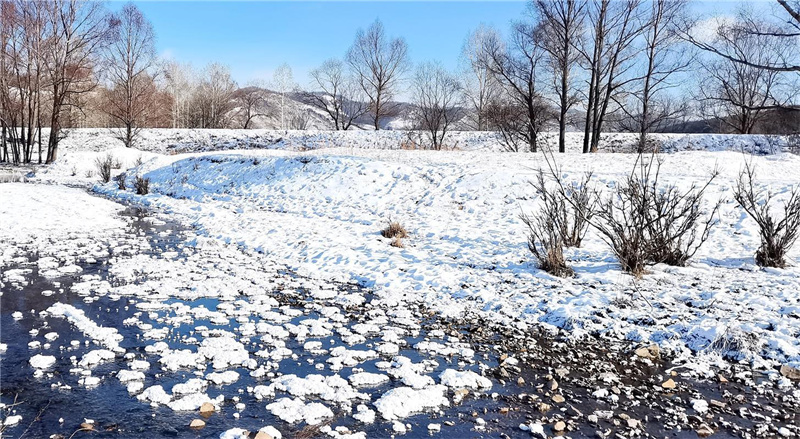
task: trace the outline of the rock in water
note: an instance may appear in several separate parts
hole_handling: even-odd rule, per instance
[[[780,369],[781,375],[792,380],[800,380],[800,369],[786,365],[782,365]]]
[[[199,429],[205,427],[206,423],[202,420],[198,419],[194,419],[190,422],[189,426],[190,428],[194,428]]]
[[[714,430],[709,427],[709,426],[705,424],[702,424],[697,428],[696,433],[697,433],[699,437],[704,438],[708,437],[714,434]]]
[[[676,388],[676,384],[672,378],[669,379],[663,383],[662,382],[662,387],[665,389],[671,390]]]
[[[204,402],[201,406],[199,410],[200,414],[206,417],[207,417],[214,413],[215,410],[214,405],[208,402]]]

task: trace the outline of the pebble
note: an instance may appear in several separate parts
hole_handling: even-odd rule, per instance
[[[192,428],[201,428],[205,427],[206,423],[202,420],[198,419],[194,419],[190,422],[189,427]]]
[[[672,380],[671,378],[661,384],[662,388],[671,390],[676,388],[676,384],[673,379]]]

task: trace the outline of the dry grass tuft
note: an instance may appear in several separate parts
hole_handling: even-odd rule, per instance
[[[408,234],[405,228],[398,222],[392,220],[386,228],[381,231],[381,235],[386,238],[392,238],[390,239],[398,238],[402,239],[408,237]]]

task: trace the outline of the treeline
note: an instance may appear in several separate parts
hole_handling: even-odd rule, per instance
[[[109,12],[98,2],[79,0],[36,1],[0,0],[0,122],[2,129],[0,160],[17,163],[55,161],[64,128],[89,126],[115,128],[126,146],[134,146],[139,130],[146,127],[204,128],[251,128],[267,122],[282,129],[306,129],[313,116],[309,107],[324,115],[330,129],[381,128],[386,120],[401,114],[415,131],[410,141],[427,148],[447,148],[447,133],[455,128],[497,131],[509,151],[537,151],[543,130],[558,130],[558,151],[566,151],[566,131],[583,130],[583,152],[598,151],[601,132],[612,130],[639,133],[638,150],[649,148],[649,134],[685,125],[691,119],[701,119],[718,131],[740,133],[795,131],[795,80],[798,69],[797,39],[800,34],[800,3],[778,0],[771,15],[741,6],[735,17],[701,20],[694,18],[688,0],[531,0],[524,15],[504,35],[496,29],[481,26],[466,37],[458,69],[451,71],[436,61],[412,65],[404,38],[388,35],[380,20],[357,32],[353,43],[342,58],[331,58],[311,72],[307,87],[298,86],[288,65],[279,67],[271,80],[237,85],[226,66],[213,63],[199,71],[177,62],[157,59],[153,26],[132,3],[124,5],[118,13]],[[398,103],[398,95],[411,97],[411,107]],[[773,123],[777,113],[785,122]]]

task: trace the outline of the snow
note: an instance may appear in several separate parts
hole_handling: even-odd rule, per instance
[[[6,427],[10,427],[16,425],[20,423],[22,419],[22,415],[10,415],[5,418],[2,425]]]
[[[315,425],[320,423],[326,419],[333,417],[333,412],[323,404],[314,402],[310,403],[306,403],[302,400],[298,398],[293,399],[289,398],[281,398],[266,406],[267,410],[284,421],[290,423],[294,423],[302,421],[310,425]]]
[[[449,402],[445,395],[447,387],[440,385],[435,385],[425,389],[416,389],[409,387],[401,387],[390,390],[383,394],[374,404],[378,411],[385,420],[393,420],[405,418],[413,414],[422,412],[444,406],[449,406]]]
[[[0,230],[0,264],[4,264],[22,250],[10,242],[29,242],[32,248],[40,251],[42,256],[47,256],[55,250],[50,247],[50,237],[54,235],[63,236],[72,235],[76,241],[86,236],[100,237],[113,235],[126,224],[116,215],[120,208],[119,204],[97,197],[92,196],[83,190],[61,186],[47,186],[19,183],[5,183],[0,185],[0,218],[3,218],[3,226]]]
[[[471,371],[458,371],[451,369],[447,369],[440,374],[439,377],[443,385],[454,388],[467,388],[487,390],[492,388],[492,384],[490,380]]]
[[[239,373],[234,371],[226,371],[224,372],[214,372],[207,375],[206,378],[209,382],[210,381],[216,385],[229,384],[236,382],[239,378]]]
[[[622,291],[631,291],[633,279],[623,273],[598,235],[590,231],[582,249],[567,249],[567,255],[577,274],[573,279],[558,279],[538,272],[525,246],[524,229],[517,214],[534,209],[536,197],[528,183],[537,168],[546,166],[541,154],[488,154],[480,150],[446,152],[327,149],[300,154],[284,151],[256,151],[158,156],[135,171],[150,177],[153,194],[143,197],[117,191],[113,184],[94,188],[106,195],[162,208],[196,225],[205,236],[252,249],[288,263],[290,269],[306,277],[357,282],[374,290],[379,301],[393,305],[421,300],[443,315],[455,317],[474,310],[499,323],[552,326],[577,334],[602,333],[624,339],[633,333],[641,343],[656,342],[664,349],[704,353],[729,327],[752,333],[766,342],[766,350],[753,353],[780,362],[800,364],[799,322],[781,317],[798,312],[798,298],[789,292],[800,285],[800,270],[796,265],[783,270],[760,270],[752,260],[758,240],[754,225],[731,201],[722,205],[719,224],[687,268],[657,266],[635,286],[655,308],[645,313],[645,307],[619,308],[610,303]],[[661,173],[665,182],[685,186],[706,177],[716,165],[722,174],[708,189],[709,202],[718,197],[730,198],[730,189],[743,163],[742,153],[691,151],[665,154]],[[586,170],[594,170],[597,185],[604,186],[627,174],[635,159],[631,154],[557,155],[566,178],[579,178]],[[763,182],[782,197],[798,179],[796,172],[800,158],[787,153],[753,158]],[[411,233],[403,250],[392,247],[378,235],[389,217],[401,221]],[[330,361],[335,370],[358,364],[356,357],[336,355]],[[468,358],[473,352],[468,347],[448,346],[448,351]],[[435,351],[443,344],[423,341],[417,348]],[[698,145],[712,145],[719,137],[694,138]],[[374,331],[373,325],[354,329],[357,333]],[[653,317],[657,324],[644,326],[638,323]],[[697,306],[699,296],[704,302],[721,306]],[[391,355],[395,347],[378,347]],[[764,330],[775,323],[778,330]],[[789,256],[797,259],[797,247]]]
[[[367,372],[360,372],[349,376],[348,379],[352,385],[357,387],[364,386],[377,386],[387,382],[391,379],[387,376],[382,374],[371,373]]]
[[[752,260],[759,239],[753,222],[730,201],[730,189],[744,161],[740,153],[725,151],[739,145],[759,146],[760,137],[673,137],[661,171],[665,181],[684,187],[705,177],[716,165],[722,174],[709,188],[709,203],[724,197],[719,224],[688,267],[655,266],[639,281],[624,274],[598,235],[590,231],[583,248],[567,250],[567,257],[577,276],[564,280],[541,273],[531,261],[518,213],[532,210],[539,201],[527,182],[544,163],[540,154],[496,154],[490,134],[462,135],[462,150],[442,152],[386,150],[396,133],[293,134],[270,150],[213,151],[163,155],[162,151],[203,150],[217,135],[223,149],[252,146],[275,133],[199,132],[173,143],[181,131],[147,131],[142,148],[155,152],[115,151],[129,167],[141,153],[145,162],[127,173],[151,178],[152,194],[145,196],[119,191],[113,182],[92,189],[115,200],[152,207],[161,215],[195,227],[179,245],[192,252],[173,251],[156,256],[142,237],[124,236],[128,220],[119,215],[121,205],[62,184],[92,185],[92,179],[68,175],[70,166],[91,161],[107,147],[87,135],[66,143],[65,162],[40,170],[34,180],[58,184],[0,184],[0,215],[13,231],[0,229],[0,264],[30,250],[42,256],[32,267],[53,280],[69,272],[76,280],[70,291],[88,303],[105,294],[136,314],[124,323],[145,344],[143,353],[132,349],[122,360],[94,369],[109,375],[93,376],[89,368],[122,355],[122,336],[75,306],[56,302],[40,318],[63,317],[101,349],[50,330],[47,323],[31,333],[34,349],[42,348],[42,337],[71,356],[81,383],[88,387],[103,382],[123,385],[142,402],[193,412],[204,402],[220,403],[245,390],[284,422],[317,424],[333,417],[334,404],[361,424],[400,419],[449,406],[448,391],[465,388],[486,391],[493,388],[471,346],[439,329],[421,335],[419,308],[456,318],[473,314],[523,331],[535,325],[577,337],[589,334],[662,346],[677,356],[674,363],[704,375],[725,356],[768,370],[781,363],[800,366],[800,268],[762,270]],[[567,180],[592,169],[601,191],[627,173],[634,159],[629,154],[557,155]],[[800,157],[782,153],[754,158],[762,184],[782,200],[799,181]],[[410,230],[403,249],[392,247],[379,233],[391,217]],[[79,270],[80,264],[109,258],[109,280]],[[274,299],[282,291],[307,293],[305,307],[286,306]],[[58,359],[33,352],[29,362],[40,378]],[[23,286],[31,269],[4,270],[0,282]],[[251,404],[235,404],[243,419],[258,416],[263,406]],[[345,291],[330,284],[338,280],[369,288]],[[349,306],[368,303],[369,312],[353,317]],[[687,399],[696,413],[707,411],[705,401]],[[56,296],[43,300],[68,300],[69,294],[55,284]],[[313,143],[310,152],[294,152],[300,141]],[[351,433],[328,427],[330,437],[345,437]],[[600,388],[594,397],[609,400],[610,391]],[[71,239],[50,248],[62,233]],[[34,321],[28,312],[11,315]],[[800,247],[788,255],[797,262]],[[299,276],[282,276],[285,268]]]
[[[80,310],[69,304],[55,303],[46,310],[52,316],[65,318],[88,337],[100,344],[113,351],[125,352],[119,345],[123,338],[116,328],[108,328],[97,325],[95,322],[85,316],[84,311]]]
[[[153,403],[162,404],[166,404],[170,402],[172,398],[166,393],[161,385],[154,385],[147,388],[140,394],[136,397],[141,401],[145,401]]]
[[[47,369],[51,367],[55,364],[56,360],[54,356],[38,354],[31,357],[29,361],[32,368],[39,369]]]

